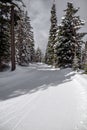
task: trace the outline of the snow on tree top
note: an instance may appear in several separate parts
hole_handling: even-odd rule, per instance
[[[60,19],[64,20],[66,18],[64,16]]]

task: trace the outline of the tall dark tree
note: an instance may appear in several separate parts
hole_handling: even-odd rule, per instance
[[[9,13],[9,8],[6,7],[6,4],[1,1],[0,2],[0,66],[2,66],[3,62],[4,61],[5,61],[9,60],[10,52],[9,35],[10,36],[9,21],[8,15]]]
[[[59,26],[58,37],[57,53],[58,57],[58,66],[61,67],[72,67],[76,68],[80,67],[81,59],[81,47],[83,42],[82,38],[84,37],[86,33],[80,33],[79,30],[85,23],[79,18],[81,17],[74,15],[78,12],[79,8],[74,8],[73,4],[71,3],[67,3],[67,8],[68,9],[64,10],[65,14],[63,18],[62,19],[61,25]]]
[[[51,11],[51,17],[50,22],[51,20],[51,25],[49,34],[49,38],[47,47],[45,57],[45,62],[48,64],[53,65],[55,61],[55,59],[54,54],[55,56],[54,47],[55,43],[56,45],[57,39],[57,32],[58,28],[57,25],[57,21],[56,10],[55,3],[54,1]]]
[[[14,34],[13,36],[14,32],[14,25],[12,25],[17,23],[18,16],[17,18],[16,11],[17,10],[14,10],[14,7],[18,7],[16,9],[19,8],[17,4],[15,4],[16,1],[20,2],[22,2],[18,0],[12,1],[14,0],[3,0],[5,1],[0,0],[0,38],[1,36],[0,43],[0,66],[4,65],[3,64],[3,62],[5,62],[9,60],[10,60],[10,59],[10,57],[12,57],[11,59],[12,59],[14,58],[12,56],[14,56],[15,58],[15,55],[10,55],[13,50],[11,52],[9,51],[13,48],[10,49],[11,45],[11,43],[14,43]],[[15,68],[15,62],[14,64],[14,70]],[[14,50],[15,52],[15,47]],[[13,65],[12,68],[13,70]]]

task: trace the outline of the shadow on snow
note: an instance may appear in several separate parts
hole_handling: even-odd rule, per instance
[[[21,79],[19,75],[18,78],[13,79],[15,80],[10,81],[4,85],[4,83],[1,87],[0,85],[0,100],[5,100],[16,97],[29,93],[29,94],[34,93],[40,90],[41,90],[41,91],[49,88],[50,87],[58,87],[58,85],[64,83],[64,82],[68,82],[72,79],[70,78],[76,74],[74,73],[70,73],[71,71],[71,69],[67,68],[69,69],[56,70],[52,70],[49,68],[44,69],[42,68],[39,69],[35,68],[37,69],[32,69],[32,71],[28,71],[25,73],[23,73],[23,77],[22,75]]]

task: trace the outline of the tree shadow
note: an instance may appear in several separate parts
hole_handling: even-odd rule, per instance
[[[44,69],[38,69],[34,70],[30,71],[32,72],[28,71],[24,74],[23,72],[23,75],[20,79],[20,74],[17,78],[10,80],[11,81],[5,83],[0,86],[0,99],[1,101],[6,100],[12,98],[13,98],[26,94],[31,94],[36,92],[40,90],[43,91],[49,88],[50,87],[56,87],[60,84],[65,83],[63,82],[68,82],[72,79],[70,78],[76,74],[74,73],[72,73],[71,69],[67,68],[69,69],[54,70],[46,69],[48,70]]]

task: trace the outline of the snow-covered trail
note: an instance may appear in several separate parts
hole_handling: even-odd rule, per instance
[[[31,65],[30,68],[26,68],[22,69],[20,67],[16,72],[4,73],[0,75],[0,130],[87,130],[87,88],[86,90],[87,82],[87,76],[83,77],[83,76],[79,74],[75,74],[71,69],[67,69],[61,70],[53,69],[50,67],[46,65],[42,64],[34,64],[36,65]]]

